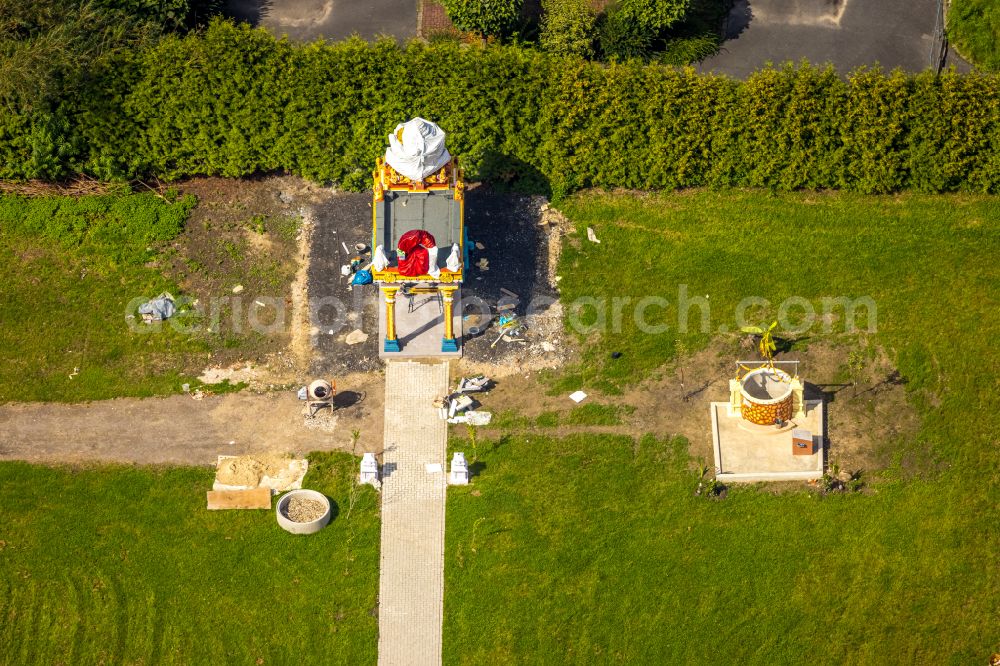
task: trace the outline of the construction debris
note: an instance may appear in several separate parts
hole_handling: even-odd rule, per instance
[[[575,402],[578,403],[582,402],[587,396],[587,394],[581,390],[579,390],[569,395],[569,398]]]
[[[240,509],[271,509],[271,503],[272,491],[267,488],[256,488],[247,490],[217,490],[207,491],[207,510]]]
[[[470,336],[477,336],[491,323],[492,319],[491,315],[475,314],[468,314],[463,316],[463,320],[465,328],[465,333]]]
[[[443,407],[439,408],[439,413],[443,419],[447,419],[455,417],[457,413],[468,409],[472,407],[474,403],[473,399],[466,395],[460,395],[449,400],[447,408]]]
[[[491,348],[495,346],[502,338],[508,341],[515,341],[524,343],[526,341],[520,340],[514,340],[521,336],[525,328],[523,322],[516,316],[518,315],[511,313],[500,316],[497,321],[501,332],[499,336],[491,343]]]
[[[258,455],[230,456],[219,455],[216,476],[212,489],[218,491],[247,490],[258,488],[280,491],[299,489],[308,467],[307,459],[294,459],[274,454],[262,454]]]
[[[363,343],[368,339],[368,335],[361,330],[357,329],[348,334],[345,338],[345,344],[351,345]]]
[[[176,310],[174,302],[174,298],[169,292],[164,292],[155,298],[139,306],[138,313],[142,316],[142,320],[147,324],[168,319],[174,314]]]
[[[490,423],[492,415],[490,412],[486,412],[471,410],[446,420],[450,423],[455,424],[464,424],[478,426],[484,426]]]
[[[479,375],[469,378],[461,378],[458,385],[456,392],[461,393],[480,392],[488,389],[491,384],[491,380],[483,375]]]
[[[518,297],[502,296],[497,302],[496,310],[500,313],[513,313],[513,310],[521,303]]]
[[[474,409],[478,404],[476,400],[465,394],[487,391],[492,387],[492,380],[484,375],[478,375],[468,378],[463,377],[459,381],[455,392],[446,396],[437,397],[432,402],[433,406],[438,409],[440,418],[451,423],[464,423],[474,425],[487,425],[490,421],[492,415],[488,412],[479,412]]]

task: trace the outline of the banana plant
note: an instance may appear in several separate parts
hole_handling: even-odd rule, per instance
[[[762,358],[770,364],[772,362],[774,353],[776,350],[776,344],[773,338],[773,331],[777,326],[778,322],[774,321],[767,329],[757,326],[746,326],[741,328],[742,332],[759,336],[758,349]]]

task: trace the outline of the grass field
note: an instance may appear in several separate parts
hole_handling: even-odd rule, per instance
[[[565,211],[578,227],[562,258],[562,299],[569,309],[578,298],[607,303],[607,326],[580,337],[586,344],[581,365],[557,380],[553,389],[597,388],[613,392],[646,376],[675,357],[679,337],[689,350],[697,350],[723,327],[734,331],[736,306],[747,295],[767,299],[771,306],[748,309],[747,319],[769,322],[776,317],[779,304],[791,297],[806,299],[818,313],[815,326],[796,336],[803,344],[825,337],[850,345],[861,345],[861,335],[844,333],[842,310],[835,309],[831,333],[822,332],[822,297],[870,298],[877,304],[877,332],[864,335],[864,344],[886,346],[905,379],[910,394],[927,417],[922,439],[951,462],[995,461],[991,440],[1000,430],[1000,421],[989,407],[997,393],[995,340],[1000,338],[1000,271],[994,258],[1000,245],[1000,198],[904,195],[879,198],[858,195],[805,193],[777,196],[752,192],[723,193],[702,191],[677,195],[623,196],[582,195],[568,200]],[[633,304],[650,295],[666,297],[670,307],[647,310],[646,321],[670,327],[660,334],[640,333],[628,305],[622,309],[619,332],[612,327],[611,298],[630,298]],[[701,332],[701,310],[693,305],[688,311],[688,333],[679,333],[679,291],[684,285],[689,298],[707,297],[709,320],[708,332]],[[591,226],[602,243],[588,243],[583,232]],[[580,318],[585,324],[594,320],[594,307],[585,307]],[[976,414],[979,427],[969,430],[964,422]]]
[[[972,60],[977,65],[991,71],[1000,71],[1000,5],[994,0],[955,0],[950,4],[948,16],[948,36],[961,53]]]
[[[149,395],[177,390],[183,379],[168,354],[207,351],[207,345],[191,341],[166,327],[163,334],[130,333],[125,317],[128,301],[138,296],[152,297],[166,290],[178,295],[177,286],[144,264],[154,257],[156,248],[178,235],[195,200],[186,197],[170,204],[151,194],[125,194],[75,198],[67,197],[24,198],[7,195],[0,197],[0,270],[6,277],[0,284],[0,349],[0,402],[12,400],[85,400],[127,395]]]
[[[762,488],[733,488],[717,502],[693,495],[697,482],[683,442],[580,434],[562,440],[520,432],[477,445],[479,475],[469,488],[449,491],[446,563],[446,660],[450,663],[670,663],[700,661],[764,663],[984,663],[1000,646],[996,609],[1000,604],[1000,524],[997,519],[1000,419],[992,406],[997,396],[1000,272],[994,257],[1000,245],[1000,205],[987,197],[865,197],[849,195],[694,192],[652,196],[580,194],[563,206],[576,228],[560,264],[563,303],[663,294],[673,305],[652,318],[672,328],[659,336],[639,332],[630,315],[622,317],[621,327],[586,333],[582,364],[564,376],[552,378],[552,388],[618,391],[674,361],[678,338],[695,351],[724,325],[733,330],[734,309],[743,296],[759,296],[772,301],[756,315],[768,321],[778,303],[793,295],[812,301],[823,296],[871,297],[877,304],[878,328],[864,342],[887,347],[923,420],[918,434],[896,450],[890,469],[871,472],[866,493],[822,496],[806,489],[773,494]],[[709,331],[678,334],[676,305],[680,283],[711,303]],[[859,345],[859,335],[835,332],[802,332],[800,342],[827,337]],[[601,244],[586,241],[585,227],[592,226]],[[469,453],[471,446],[458,440],[452,445]]]
[[[351,509],[351,480],[358,462],[348,454],[313,454],[305,485],[325,493],[335,502],[338,512],[329,526],[316,535],[298,538],[279,529],[272,511],[206,511],[205,496],[214,475],[209,469],[112,467],[52,468],[15,463],[0,464],[0,664],[292,664],[362,664],[375,662],[377,626],[375,615],[378,581],[379,524],[376,493],[362,486]]]
[[[196,204],[194,196],[135,194],[124,191],[100,196],[27,198],[0,194],[0,302],[0,402],[20,400],[78,401],[127,396],[147,396],[179,392],[182,383],[200,384],[193,379],[215,357],[239,358],[248,347],[259,347],[261,335],[248,331],[232,333],[227,310],[215,316],[223,322],[212,324],[207,315],[209,295],[229,293],[232,284],[256,285],[265,293],[282,293],[295,271],[294,261],[284,261],[288,246],[293,246],[297,219],[266,220],[261,215],[246,222],[262,242],[277,239],[269,253],[284,262],[278,267],[275,259],[248,252],[241,224],[218,229],[197,229],[183,237],[187,218]],[[179,311],[170,321],[148,326],[125,316],[134,315],[139,303],[166,291],[178,298]],[[198,312],[189,302],[199,294],[204,302]],[[229,386],[213,386],[214,393],[233,389]],[[196,290],[194,296],[183,289],[184,284]],[[187,239],[201,236],[196,247]]]

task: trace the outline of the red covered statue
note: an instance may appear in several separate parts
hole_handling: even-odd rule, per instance
[[[434,237],[430,233],[416,228],[405,233],[400,237],[397,247],[399,253],[398,266],[398,274],[403,276],[412,277],[428,274],[430,270],[430,255],[429,250],[436,250],[436,244]],[[436,251],[432,253],[436,259]]]

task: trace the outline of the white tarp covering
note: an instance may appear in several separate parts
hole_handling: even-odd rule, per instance
[[[383,271],[389,263],[389,261],[385,253],[382,245],[377,245],[373,254],[373,259],[372,266],[377,271]]]
[[[446,261],[446,266],[450,272],[456,272],[462,267],[462,260],[459,248],[457,244],[454,243],[450,254]]]
[[[385,157],[387,163],[399,173],[411,179],[420,181],[442,168],[451,158],[445,146],[445,133],[436,124],[418,117],[398,126],[388,138],[389,144]]]
[[[440,269],[438,266],[438,250],[437,246],[428,248],[428,260],[429,266],[427,274],[436,279],[440,276]]]

